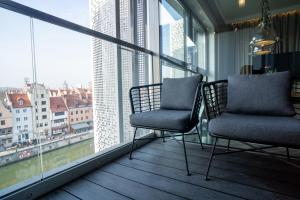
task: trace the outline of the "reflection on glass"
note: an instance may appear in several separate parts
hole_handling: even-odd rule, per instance
[[[205,43],[206,37],[205,32],[201,25],[193,18],[192,23],[193,21],[193,34],[195,47],[193,51],[192,50],[193,60],[193,65],[197,66],[203,69],[206,69],[205,58],[206,54],[206,50]]]
[[[184,55],[184,46],[185,24],[184,20],[185,20],[184,16],[185,16],[184,10],[181,6],[177,1],[162,0],[160,4],[160,20],[161,40],[162,53],[184,61],[185,60]]]

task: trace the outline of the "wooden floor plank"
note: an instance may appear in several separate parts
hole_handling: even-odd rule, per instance
[[[294,170],[294,174],[295,173],[300,176],[300,170],[296,171],[295,172],[295,167],[292,166],[288,164],[286,164],[282,161],[274,158],[275,157],[270,156],[267,154],[263,154],[243,152],[243,153],[232,154],[220,156],[219,159],[221,160],[225,160],[235,162],[245,163],[245,161],[249,161],[245,164],[252,166],[264,168],[272,170],[275,170],[282,171],[282,167],[283,165],[285,169],[290,170]],[[210,148],[206,148],[202,149],[200,145],[195,143],[187,143],[186,147],[190,152],[200,156],[206,157],[210,156]],[[181,148],[182,143],[178,141],[170,140],[164,143],[163,142],[159,140],[155,140],[155,141],[149,144],[149,146],[153,146],[162,145],[169,149],[176,148]],[[277,152],[283,155],[282,159],[287,160],[286,154],[286,149],[284,148],[275,148],[274,151],[278,150]],[[294,159],[292,159],[292,163],[293,162],[300,165],[300,160]],[[272,165],[269,164],[271,161]]]
[[[215,158],[212,163],[212,166],[216,168],[220,168],[228,170],[233,170],[240,173],[244,173],[248,175],[255,176],[267,179],[270,179],[274,181],[281,181],[286,183],[297,184],[300,188],[300,176],[296,173],[300,169],[294,168],[292,169],[296,172],[292,174],[291,170],[285,172],[287,173],[283,173],[281,172],[287,168],[283,167],[281,171],[272,170],[246,165],[252,161],[250,159],[243,164],[238,162],[233,162],[220,159],[223,155]],[[157,155],[160,155],[172,158],[180,159],[184,159],[184,155],[182,147],[182,145],[178,144],[178,148],[170,148],[167,144],[161,145],[150,144],[140,150],[140,151]],[[189,162],[197,163],[202,166],[207,166],[208,161],[208,157],[202,156],[205,152],[198,151],[194,151],[188,150],[187,153]],[[273,164],[272,162],[268,163],[272,166]],[[289,177],[293,177],[292,179]],[[280,164],[283,165],[283,163]],[[236,155],[231,155],[234,156]]]
[[[296,198],[300,199],[300,170],[272,157],[261,154],[242,153],[220,156],[213,160],[212,166],[210,174],[211,180],[206,182],[204,178],[211,149],[207,145],[203,151],[198,144],[187,143],[187,152],[190,169],[192,176],[186,176],[186,171],[182,143],[172,140],[168,140],[164,144],[161,139],[155,141],[137,150],[133,153],[133,160],[129,160],[127,155],[73,182],[46,195],[39,199],[62,200],[74,200],[81,199],[85,200],[96,199],[143,199],[150,200],[155,199],[159,200],[170,199],[248,199],[253,200],[284,199],[291,200]],[[273,150],[277,153],[284,153],[284,148]],[[296,155],[300,151],[290,150]]]
[[[120,193],[121,193],[133,199],[141,199],[150,200],[155,199],[160,200],[169,199],[174,200],[178,200],[183,199],[175,195],[170,194],[138,183],[118,176],[116,175],[99,170],[98,170],[94,172],[84,178],[104,187],[109,188],[114,191]]]
[[[78,200],[80,199],[72,195],[67,192],[60,189],[58,189],[38,199],[41,200]]]
[[[230,170],[225,170],[221,168],[212,167],[210,175],[211,177],[215,177],[229,181],[251,186],[286,195],[288,195],[300,198],[299,190],[298,186],[291,185],[279,182],[267,180],[263,178],[253,176],[237,172]],[[159,154],[151,154],[139,151],[137,151],[133,154],[133,158],[135,158],[149,162],[179,169],[185,170],[185,162],[181,158],[179,155],[178,158],[171,158],[168,156],[163,156]],[[199,174],[204,175],[206,171],[207,164],[203,165],[189,161],[189,164],[192,175]]]
[[[110,190],[83,179],[79,179],[63,187],[63,191],[64,190],[83,200],[93,200],[98,199],[105,200],[109,200],[113,199],[118,200],[123,200],[130,199],[126,197]]]
[[[268,191],[261,189],[227,181],[220,179],[214,179],[214,181],[204,181],[204,175],[198,174],[191,176],[187,176],[185,170],[181,170],[164,166],[158,164],[154,164],[140,160],[134,159],[130,160],[126,158],[122,158],[114,162],[133,168],[149,172],[157,175],[164,176],[175,179],[181,181],[210,189],[232,194],[243,198],[256,200],[281,199],[294,199],[294,198],[279,194]],[[256,194],[260,194],[259,196]]]
[[[288,160],[284,158],[280,160],[270,156],[262,154],[256,154],[244,152],[242,153],[230,154],[226,155],[218,156],[218,160],[236,163],[265,170],[268,170],[271,174],[271,172],[278,173],[282,173],[283,168],[287,174],[291,174],[295,177],[298,177],[300,180],[300,168],[297,168],[282,161]],[[173,141],[170,141],[163,143],[157,140],[149,144],[148,147],[158,148],[167,151],[171,151],[181,153],[183,152],[181,143]],[[189,155],[197,156],[205,158],[209,158],[211,149],[209,147],[207,148],[201,149],[201,146],[196,144],[191,143],[187,143],[186,147]],[[224,148],[223,151],[227,151]]]
[[[156,175],[143,171],[124,166],[116,163],[112,163],[102,168],[103,171],[111,173],[116,175],[122,177],[156,188],[185,198],[192,199],[225,199],[223,200],[230,199],[232,200],[237,199],[242,199],[237,197],[219,192],[211,190],[197,186],[172,179]]]

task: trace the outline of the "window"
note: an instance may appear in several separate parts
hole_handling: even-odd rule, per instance
[[[27,109],[23,109],[23,112],[26,113],[27,111]]]
[[[88,119],[88,116],[86,116],[86,119]]]
[[[44,98],[44,94],[41,94],[41,98]]]
[[[25,121],[29,120],[28,119],[25,115],[24,120]]]
[[[16,113],[20,113],[20,110],[18,109],[17,108]]]
[[[2,117],[2,113],[0,111],[0,117]]]
[[[1,120],[1,125],[5,125],[5,120]]]
[[[33,92],[29,97],[35,99],[31,103],[34,108],[27,109],[27,113],[33,111],[33,117],[27,116],[28,132],[26,136],[22,130],[23,138],[16,135],[13,142],[20,140],[20,142],[33,141],[32,143],[22,144],[29,149],[36,145],[35,141],[39,141],[43,144],[54,142],[57,138],[51,137],[63,129],[66,135],[73,136],[73,129],[82,126],[82,124],[75,124],[88,117],[84,113],[92,113],[92,105],[96,105],[95,110],[96,132],[92,128],[92,121],[89,132],[93,136],[89,138],[84,137],[76,139],[76,143],[68,142],[64,137],[60,137],[64,146],[56,149],[54,145],[50,156],[36,148],[36,153],[40,153],[39,156],[33,156],[31,162],[20,159],[13,163],[8,162],[1,168],[12,173],[5,173],[5,177],[1,177],[0,190],[21,182],[32,184],[31,177],[35,177],[34,181],[56,168],[67,167],[70,162],[76,162],[81,159],[128,141],[127,138],[132,139],[134,129],[130,127],[129,120],[130,106],[127,93],[131,86],[141,84],[150,84],[152,80],[151,55],[132,50],[99,38],[94,38],[67,28],[57,26],[41,20],[37,20],[20,14],[16,14],[4,8],[0,12],[0,21],[5,23],[4,31],[0,31],[0,45],[11,47],[4,50],[0,48],[1,62],[7,63],[14,69],[1,71],[1,84],[4,80],[8,84],[3,86],[11,86],[23,91],[24,77],[28,77],[27,86],[31,88],[32,82],[38,81],[33,91],[38,91],[38,93]],[[96,31],[119,38],[123,40],[147,48],[146,36],[147,14],[144,9],[148,5],[146,0],[133,1],[129,0],[116,1],[108,0],[91,0],[91,6],[87,0],[72,1],[72,6],[64,6],[60,3],[50,2],[59,6],[57,12],[68,14],[76,13],[80,21],[85,20],[87,25]],[[63,108],[71,109],[70,116],[73,127],[67,127],[67,124],[59,124],[59,122],[64,123],[69,120],[60,113],[52,115],[54,119],[48,122],[49,117],[45,112],[41,114],[43,108],[50,108],[51,98],[59,100],[60,95],[66,97],[60,102]],[[37,7],[33,5],[39,1],[15,0],[19,2],[37,8],[47,6],[49,3],[38,3]],[[31,67],[34,52],[30,52],[31,45],[35,45],[37,64],[36,69]],[[67,11],[71,8],[85,8],[86,18],[77,10]],[[91,97],[93,91],[97,91],[96,104]],[[116,7],[120,4],[120,15],[116,15]],[[29,122],[33,118],[34,130]],[[36,37],[35,44],[31,43],[34,35]],[[4,15],[2,11],[13,14]],[[18,148],[14,156],[18,157]],[[92,84],[93,77],[97,78]],[[93,68],[97,71],[93,75]],[[36,74],[36,79],[31,75]],[[121,121],[124,115],[124,123]],[[119,16],[120,22],[116,21]],[[134,15],[139,17],[134,19]],[[89,120],[93,120],[93,115]],[[47,93],[49,92],[50,100]],[[42,158],[44,162],[40,162]]]
[[[21,128],[21,126],[17,126],[17,130],[20,130]]]
[[[24,103],[24,99],[21,98],[17,100],[19,105],[22,106]]]
[[[59,116],[64,115],[64,112],[55,112],[55,116]]]
[[[171,4],[169,0],[161,0],[160,5],[160,19],[161,41],[160,39],[161,49],[162,53],[180,60],[185,61],[185,47],[186,21],[186,13],[183,7],[177,0],[173,0]]]
[[[42,112],[46,112],[46,108],[42,108]]]
[[[19,117],[15,119],[17,120],[15,121],[20,122],[20,118]]]
[[[28,129],[28,125],[24,125],[24,129]]]

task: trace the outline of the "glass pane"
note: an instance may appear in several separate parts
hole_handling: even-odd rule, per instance
[[[197,66],[203,69],[206,69],[206,36],[205,31],[197,21],[193,18],[193,31],[194,39],[195,49],[193,52],[193,65]]]
[[[89,27],[89,1],[87,0],[75,0],[77,1],[71,0],[24,0],[14,0],[14,1],[19,3],[33,8],[47,13],[58,17],[78,24],[84,26]],[[92,5],[92,3],[94,1],[90,1]]]
[[[33,122],[37,132],[41,134],[42,150],[43,172],[46,173],[67,164],[94,153],[93,148],[93,139],[94,135],[93,126],[93,101],[92,78],[92,57],[90,37],[85,35],[56,26],[38,20],[34,20],[37,80],[36,86],[38,92],[32,96],[32,102],[35,102],[33,106],[34,113]],[[31,91],[31,85],[27,88]]]
[[[2,48],[0,48],[0,65],[1,69],[0,88],[0,181],[0,193],[13,189],[7,187],[18,184],[18,188],[26,182],[28,184],[41,178],[41,163],[39,157],[39,143],[40,139],[32,124],[33,110],[34,103],[31,99],[31,94],[26,88],[33,80],[31,45],[32,40],[32,35],[30,31],[30,18],[2,9],[0,9],[0,25],[3,29],[0,33],[0,41]],[[30,182],[26,180],[32,178]]]
[[[162,49],[162,53],[181,60],[184,61],[185,59],[184,52],[185,44],[185,26],[184,17],[185,15],[183,7],[176,1],[162,0],[160,4],[160,23],[161,37],[161,41],[160,39]]]

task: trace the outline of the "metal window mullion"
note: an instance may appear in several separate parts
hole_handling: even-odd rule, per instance
[[[119,119],[119,129],[120,143],[124,142],[124,130],[123,125],[124,127],[123,116],[123,104],[122,77],[122,63],[121,46],[119,45],[117,45],[117,70],[118,94],[118,101]],[[116,21],[116,36],[119,40],[121,38],[120,27],[120,4],[119,0],[115,0]]]

